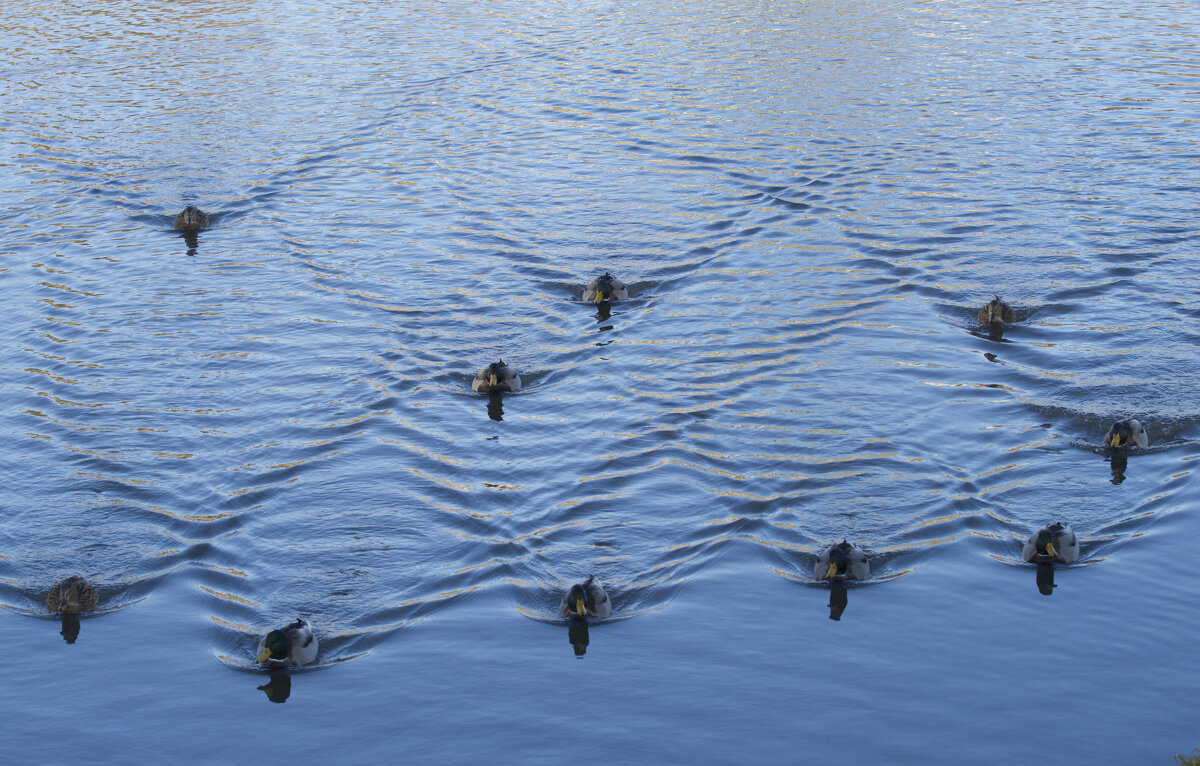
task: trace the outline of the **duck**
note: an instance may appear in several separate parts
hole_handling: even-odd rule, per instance
[[[574,584],[564,596],[560,605],[559,612],[560,618],[579,618],[592,617],[604,619],[610,616],[612,612],[611,602],[602,585],[596,581],[594,574],[582,583]]]
[[[298,617],[294,622],[267,633],[258,643],[256,651],[257,655],[256,663],[264,663],[270,668],[281,668],[291,665],[300,666],[312,663],[316,658],[318,651],[318,641],[308,620]]]
[[[514,392],[521,389],[521,380],[515,369],[501,360],[490,364],[478,372],[472,384],[473,390],[477,392],[500,392],[505,391]]]
[[[1010,305],[998,296],[978,311],[977,318],[978,324],[983,325],[998,326],[1003,323],[1015,321],[1015,314]]]
[[[209,224],[208,216],[198,208],[194,206],[188,206],[176,216],[173,223],[173,227],[178,230],[191,231],[196,231],[207,228]]]
[[[1144,447],[1148,446],[1148,439],[1145,429],[1137,419],[1126,419],[1114,422],[1104,438],[1104,446],[1115,448],[1125,447],[1134,445]]]
[[[821,553],[814,570],[815,577],[819,580],[843,581],[854,579],[865,579],[871,574],[866,554],[862,549],[851,544],[845,539],[841,542],[830,546]]]
[[[1080,550],[1076,535],[1070,527],[1060,522],[1055,522],[1039,529],[1027,540],[1023,548],[1022,558],[1025,562],[1039,564],[1071,564],[1078,560]]]
[[[67,578],[52,587],[46,598],[46,606],[49,611],[70,614],[95,610],[98,604],[98,594],[95,588],[84,577],[76,575]]]
[[[628,291],[625,284],[607,272],[605,274],[592,280],[585,289],[583,296],[584,301],[598,304],[604,301],[628,299]]]

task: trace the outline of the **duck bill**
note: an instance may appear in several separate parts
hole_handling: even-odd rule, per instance
[[[490,387],[495,387],[498,382],[497,376],[493,373],[494,374],[489,374],[488,380]]]
[[[829,567],[825,576],[825,579],[833,579],[836,574],[837,567],[835,563],[830,563]]]
[[[263,663],[270,657],[271,653],[270,649],[264,648],[260,653],[257,658],[256,663]]]
[[[1119,434],[1113,434],[1110,444],[1112,447],[1116,447],[1120,446],[1120,438]]]
[[[1046,550],[1049,556],[1057,556],[1059,555],[1052,543],[1047,543]]]
[[[586,616],[586,609],[583,600],[576,600],[575,604],[575,608],[576,612],[579,616]]]

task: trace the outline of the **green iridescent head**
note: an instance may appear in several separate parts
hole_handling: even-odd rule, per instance
[[[568,594],[568,601],[569,609],[573,611],[579,616],[586,616],[589,603],[588,596],[584,587],[579,584],[575,584],[571,588]]]
[[[1035,549],[1039,554],[1057,557],[1058,553],[1053,544],[1053,534],[1048,530],[1044,529],[1040,530],[1035,541]]]
[[[1130,440],[1130,430],[1127,424],[1123,421],[1115,422],[1110,431],[1111,435],[1110,446],[1115,447],[1119,447],[1127,444]]]
[[[606,274],[596,279],[596,293],[593,301],[597,304],[610,299],[613,288],[610,275]]]
[[[286,660],[290,649],[290,644],[285,633],[280,630],[273,630],[267,634],[264,641],[263,648],[256,661],[261,663],[269,659],[280,660]]]
[[[849,562],[845,552],[840,546],[835,546],[830,550],[829,563],[829,567],[826,574],[826,579],[831,579],[835,576],[847,574]]]

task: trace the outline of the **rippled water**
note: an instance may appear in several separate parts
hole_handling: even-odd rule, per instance
[[[9,649],[0,695],[13,762],[149,760],[316,763],[348,755],[435,763],[934,762],[1164,763],[1199,746],[1194,640],[1200,595],[1191,572],[1200,381],[1195,220],[1200,59],[1192,4],[952,2],[424,3],[16,2],[0,15],[3,447],[0,501],[0,637]],[[257,637],[300,613],[315,622],[322,646],[317,668],[269,679],[252,664]],[[1081,563],[1057,572],[1054,597],[1043,597],[1019,550],[1031,531],[1052,518],[1070,522],[1084,541]],[[616,613],[590,629],[582,661],[556,611],[566,585],[593,572],[609,585]],[[872,578],[845,591],[841,620],[829,620],[832,594],[811,577],[820,549],[846,536],[871,552]],[[99,586],[101,604],[69,645],[43,603],[51,584],[78,572]],[[1148,423],[1152,445],[1114,467],[1096,445],[1116,415]],[[495,401],[469,390],[474,371],[501,356],[521,371],[526,388]],[[631,299],[604,309],[580,301],[586,281],[607,269],[630,283]],[[1019,318],[997,339],[975,327],[975,311],[997,293],[1014,304]],[[188,203],[210,212],[212,227],[191,237],[172,230],[173,216]]]

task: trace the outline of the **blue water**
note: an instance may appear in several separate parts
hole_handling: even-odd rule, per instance
[[[1200,746],[1194,640],[1200,595],[1191,570],[1200,417],[1196,319],[1197,15],[1191,4],[891,3],[522,3],[300,4],[120,2],[17,3],[0,15],[0,336],[0,468],[0,638],[9,653],[0,682],[4,762],[314,763],[391,758],[420,763],[1010,763],[1165,763]],[[252,663],[257,638],[300,614],[314,622],[322,645],[318,665],[271,679]],[[1026,536],[1055,518],[1072,524],[1084,550],[1046,598],[1019,553]],[[872,579],[849,586],[841,620],[830,620],[831,591],[811,576],[821,549],[846,537],[871,553]],[[556,609],[565,587],[592,573],[608,585],[615,615],[591,627],[582,659]],[[43,603],[49,587],[71,573],[88,576],[101,596],[72,644]],[[1133,416],[1148,426],[1151,445],[1114,467],[1098,445],[1113,418]],[[475,371],[500,356],[520,370],[526,387],[495,402],[469,390]],[[585,282],[607,269],[629,283],[632,298],[604,310],[580,301]],[[975,311],[998,293],[1019,318],[995,338],[975,325]],[[172,230],[173,216],[190,203],[210,213],[211,227],[192,236]]]

